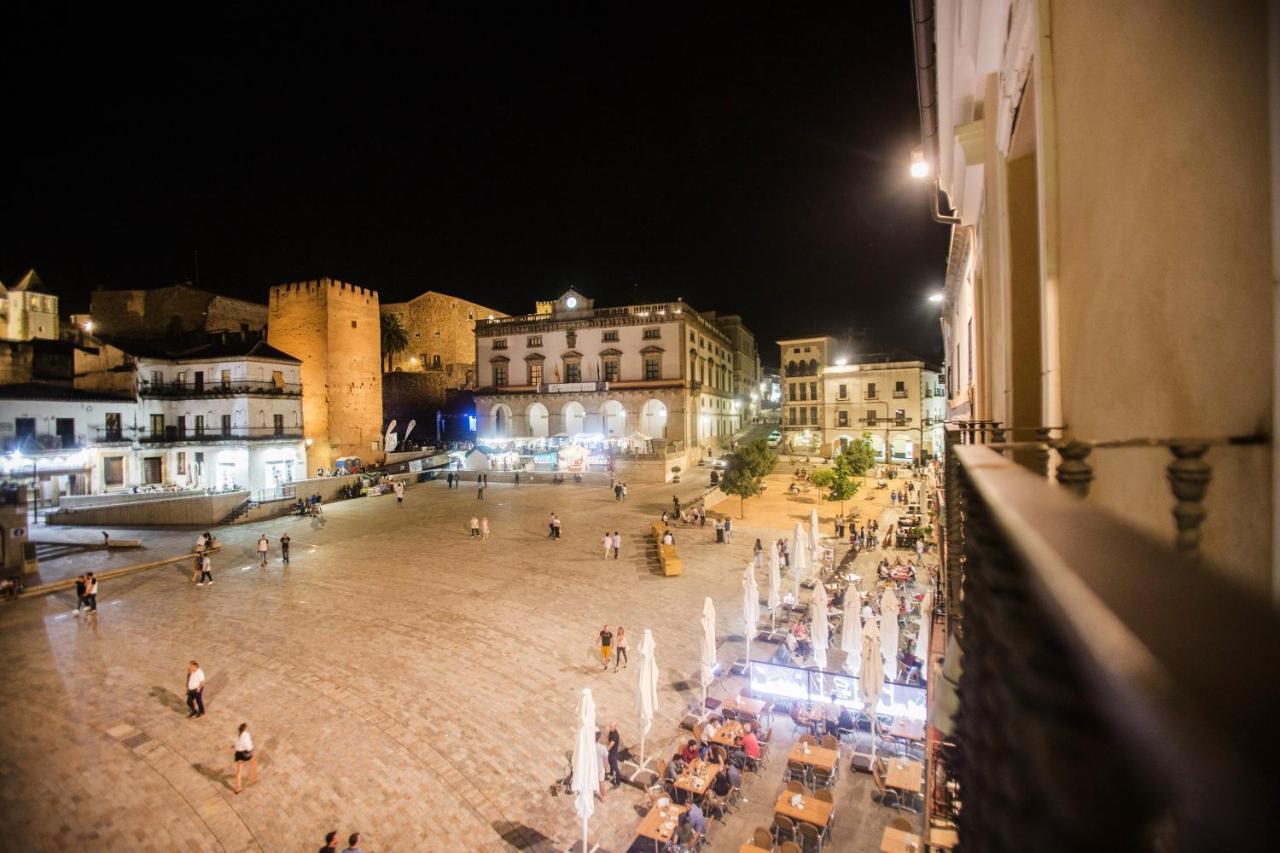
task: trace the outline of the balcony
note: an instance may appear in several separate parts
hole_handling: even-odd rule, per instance
[[[197,383],[181,382],[157,383],[145,379],[140,381],[139,392],[140,396],[154,398],[203,398],[245,396],[273,396],[300,397],[302,392],[301,384],[277,383],[267,380],[240,380]]]
[[[934,655],[930,692],[947,694],[933,710],[952,705],[956,713],[937,715],[943,739],[930,738],[926,825],[943,819],[957,822],[962,848],[1000,851],[1153,850],[1224,850],[1253,847],[1274,825],[1280,786],[1272,770],[1279,751],[1269,733],[1280,693],[1274,673],[1280,670],[1280,620],[1268,604],[1191,555],[1196,539],[1184,536],[1190,490],[1203,472],[1184,463],[1204,452],[1205,444],[1240,445],[1243,439],[1193,443],[1146,439],[1112,444],[1115,448],[1165,446],[1174,452],[1169,471],[1177,520],[1176,549],[1076,496],[1092,479],[1084,449],[1108,444],[1057,440],[1007,441],[1016,431],[989,424],[948,427],[945,488],[942,494],[942,565],[937,628],[954,640],[947,660],[948,680]],[[1050,448],[1061,454],[1056,486],[1006,454],[1035,457]],[[1244,643],[1249,673],[1230,665],[1240,660]]]
[[[46,452],[54,452],[72,449],[78,449],[83,446],[84,440],[82,436],[69,436],[56,434],[36,433],[3,438],[3,452],[19,451],[25,454],[34,454]]]
[[[234,426],[228,431],[206,429],[201,431],[190,429],[180,431],[176,426],[166,426],[163,432],[156,433],[141,427],[110,430],[95,426],[91,441],[96,444],[135,442],[144,445],[191,443],[294,441],[303,440],[303,427],[286,427],[279,429],[272,426],[258,427]]]
[[[905,390],[899,390],[895,389],[892,393],[892,397],[896,399],[904,399],[908,397],[908,392]]]

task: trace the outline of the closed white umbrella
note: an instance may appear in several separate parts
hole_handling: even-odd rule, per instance
[[[600,761],[596,747],[596,711],[590,688],[584,688],[578,707],[578,727],[574,746],[572,788],[575,795],[575,809],[582,820],[583,842],[582,850],[588,851],[588,822],[594,810],[594,797],[599,790],[601,772]]]
[[[755,575],[754,561],[748,564],[744,573],[743,586],[743,616],[745,625],[747,672],[748,680],[750,679],[751,641],[755,633],[760,616],[760,608],[758,587]]]
[[[815,585],[812,608],[811,635],[810,640],[812,645],[814,658],[820,669],[825,670],[827,665],[827,653],[829,645],[829,630],[827,610],[827,596],[823,584],[820,582]]]
[[[810,546],[813,552],[814,559],[817,560],[817,553],[820,546],[820,536],[818,512],[816,508],[811,508],[810,519],[810,528],[809,532],[810,540]]]
[[[657,690],[658,682],[658,670],[655,657],[655,645],[650,629],[645,629],[640,646],[640,653],[637,688],[637,705],[641,738],[639,767],[643,770],[645,763],[645,739],[652,725],[656,712],[658,700]]]
[[[776,626],[776,611],[781,602],[780,595],[780,558],[775,542],[775,547],[770,548],[769,571],[769,589],[767,602],[771,618],[771,632]]]
[[[807,537],[801,524],[797,522],[794,527],[792,546],[792,565],[794,580],[796,601],[799,602],[801,582],[808,569],[808,548]]]
[[[840,643],[840,648],[846,655],[843,667],[846,673],[855,674],[860,665],[861,649],[861,622],[859,612],[859,601],[856,593],[851,587],[846,593],[846,597]]]
[[[859,673],[859,689],[865,710],[872,728],[871,734],[872,754],[874,760],[876,739],[875,733],[876,719],[875,714],[883,684],[883,662],[880,652],[880,646],[874,620],[869,620],[864,627],[862,633],[862,649]]]
[[[705,597],[701,620],[701,681],[703,689],[703,707],[705,708],[707,690],[714,678],[715,667],[717,663],[715,622],[716,618],[714,605],[710,597]]]
[[[898,668],[897,657],[899,641],[899,627],[898,623],[899,601],[894,591],[890,588],[885,591],[881,601],[880,638],[880,648],[883,660],[883,676],[890,681],[896,681]]]
[[[921,681],[928,680],[928,651],[931,629],[931,614],[933,607],[933,591],[929,588],[922,599],[920,612],[921,616],[919,629],[915,638],[914,655],[921,660]]]

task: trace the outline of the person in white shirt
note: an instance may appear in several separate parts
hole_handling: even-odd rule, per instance
[[[267,558],[269,543],[267,536],[264,533],[257,542],[257,551],[263,566],[267,565]]]
[[[608,559],[612,549],[612,537],[607,531],[602,538],[603,558]]]
[[[242,789],[242,779],[243,767],[247,762],[250,766],[250,785],[254,782],[258,775],[256,757],[253,752],[253,742],[246,722],[239,725],[237,740],[234,747],[234,757],[236,768],[236,775],[234,791],[238,794]]]
[[[187,691],[187,705],[190,710],[189,718],[205,715],[205,709],[203,701],[203,691],[205,680],[205,675],[196,660],[189,661],[186,687]]]
[[[214,581],[211,572],[211,559],[207,552],[200,557],[201,565],[201,571],[199,579],[198,586],[204,585],[207,577],[208,584],[212,585]]]
[[[404,482],[396,481],[393,487],[397,502],[397,506],[403,505],[405,487],[403,483]]]

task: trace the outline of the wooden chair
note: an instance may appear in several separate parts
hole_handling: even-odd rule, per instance
[[[783,815],[774,814],[773,833],[779,844],[783,844],[785,849],[785,844],[787,840],[793,843],[796,836],[796,832],[795,823],[789,818]]]
[[[716,745],[714,748],[715,755],[718,763],[722,765],[727,765],[728,761],[728,754],[726,748],[721,745]]]
[[[911,833],[915,833],[916,831],[911,822],[903,816],[897,816],[891,821],[890,826],[901,831]]]
[[[880,801],[881,805],[887,805],[886,799],[891,795],[894,797],[897,809],[902,807],[901,797],[896,790],[887,787],[880,764],[872,764],[871,771],[874,786],[880,795]]]
[[[834,795],[829,789],[821,788],[816,790],[813,795],[815,799],[831,804],[834,804]]]
[[[703,734],[705,727],[704,723],[698,721],[693,728],[693,734],[695,739],[699,742],[703,742]]]
[[[816,767],[812,769],[810,777],[812,783],[815,788],[829,788],[835,784],[835,773],[824,769]]]
[[[804,734],[799,737],[799,742],[802,744],[807,744],[811,746],[817,745],[817,742],[812,734]]]
[[[810,824],[801,821],[797,826],[801,848],[804,853],[808,853],[808,851],[815,851],[815,853],[821,853],[823,838],[822,834],[818,828]]]
[[[787,841],[782,843],[780,849],[780,853],[803,853],[802,849],[798,844],[793,841]]]
[[[826,749],[837,750],[839,749],[839,741],[835,736],[828,734],[822,737],[821,742],[821,746]]]
[[[772,850],[774,846],[774,839],[769,829],[764,827],[758,827],[754,830],[752,840],[748,843],[765,850]]]
[[[786,777],[789,780],[798,780],[807,785],[809,784],[809,770],[808,766],[800,762],[788,760],[787,766]]]
[[[793,793],[807,794],[807,788],[799,781],[794,779],[787,782],[786,786],[786,790]]]

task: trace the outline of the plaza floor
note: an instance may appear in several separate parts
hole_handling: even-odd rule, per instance
[[[281,519],[218,532],[225,548],[214,560],[215,585],[194,587],[185,565],[131,575],[103,585],[97,616],[73,616],[74,597],[63,592],[0,607],[0,644],[7,659],[0,694],[0,807],[7,818],[0,849],[174,851],[315,850],[328,829],[362,832],[365,851],[567,849],[581,831],[570,798],[550,796],[549,787],[564,772],[580,688],[593,687],[600,725],[617,720],[626,745],[635,744],[634,666],[619,673],[601,672],[593,641],[602,624],[626,626],[633,654],[646,627],[657,639],[661,703],[650,741],[656,751],[677,740],[683,708],[697,696],[698,619],[704,595],[717,603],[722,663],[742,656],[741,575],[755,538],[781,532],[748,524],[739,527],[733,545],[714,545],[712,529],[677,531],[684,576],[664,579],[646,555],[647,524],[669,505],[673,489],[690,498],[695,486],[632,486],[626,505],[602,487],[492,485],[481,503],[469,489],[449,490],[440,482],[413,486],[402,508],[389,496],[332,504],[324,521]],[[634,836],[641,793],[624,787],[597,805],[591,840],[605,850],[625,851]],[[251,724],[262,778],[237,796],[231,789],[232,746],[239,722]],[[183,702],[185,664],[194,657],[208,674],[206,717],[189,721]],[[622,559],[601,559],[600,537],[607,530],[623,534]],[[486,541],[472,540],[465,529],[472,513],[487,514],[493,533]],[[269,565],[259,567],[251,545],[264,531],[274,542]],[[283,568],[274,543],[286,529],[293,540],[292,564]],[[878,849],[879,829],[871,846],[850,836],[827,849]],[[547,539],[546,520],[554,510],[563,520],[563,539]],[[740,819],[712,849],[737,850]]]

